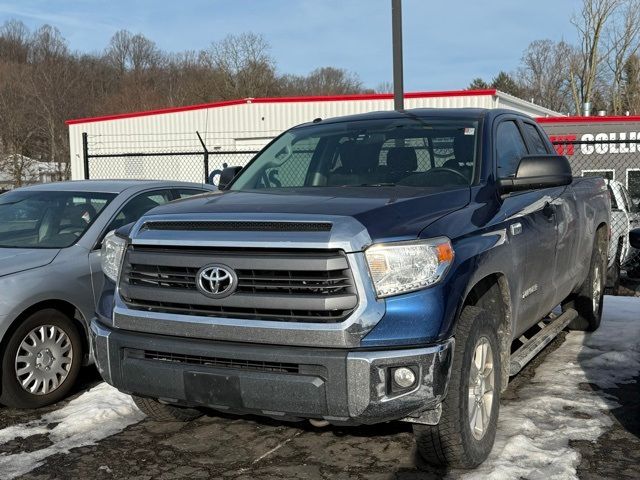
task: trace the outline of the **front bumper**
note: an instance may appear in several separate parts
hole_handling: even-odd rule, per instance
[[[98,369],[106,381],[124,392],[159,399],[166,403],[189,406],[201,406],[234,413],[248,413],[268,416],[285,420],[298,420],[306,418],[324,419],[336,424],[370,424],[409,417],[417,420],[431,416],[424,414],[437,410],[446,393],[454,346],[453,339],[429,347],[374,351],[350,351],[342,349],[261,345],[181,338],[111,329],[95,318],[91,325],[92,348]],[[391,367],[410,366],[417,374],[418,379],[415,386],[403,391],[393,390],[389,374]]]

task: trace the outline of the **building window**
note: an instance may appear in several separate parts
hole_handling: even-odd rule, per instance
[[[611,169],[592,169],[588,170],[582,170],[582,177],[591,176],[597,176],[602,177],[608,180],[615,180],[615,170]]]
[[[634,204],[638,205],[640,202],[640,168],[630,168],[626,170],[626,185],[630,195]]]

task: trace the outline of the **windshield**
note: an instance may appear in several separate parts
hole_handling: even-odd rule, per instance
[[[62,248],[70,246],[80,238],[105,206],[114,198],[116,194],[102,193],[43,191],[15,191],[0,195],[0,247],[7,248]]]
[[[254,159],[231,185],[230,190],[246,190],[309,187],[365,186],[457,187],[470,185],[475,177],[476,169],[476,147],[478,128],[478,120],[403,117],[398,119],[385,119],[310,125],[290,130],[277,139]]]

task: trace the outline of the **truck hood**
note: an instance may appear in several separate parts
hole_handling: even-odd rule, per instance
[[[393,187],[338,187],[287,189],[264,191],[230,191],[214,193],[177,201],[153,209],[146,215],[222,213],[228,214],[239,213],[247,214],[256,213],[328,215],[351,216],[360,222],[368,231],[373,241],[380,241],[398,237],[417,237],[426,226],[448,214],[467,205],[470,200],[470,190],[467,186],[454,189],[422,188],[395,186]]]
[[[59,249],[34,249],[12,248],[0,248],[0,277],[27,270],[44,266],[52,262],[59,252]]]

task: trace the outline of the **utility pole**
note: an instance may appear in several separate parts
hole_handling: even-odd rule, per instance
[[[402,11],[401,0],[391,0],[392,6],[392,26],[393,60],[393,73],[394,95],[394,110],[404,110],[404,96],[403,73],[402,21]]]

